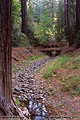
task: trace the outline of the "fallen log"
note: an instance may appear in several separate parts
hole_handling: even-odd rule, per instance
[[[43,49],[37,49],[42,52],[53,51],[57,51],[55,52],[60,51],[61,53],[62,49],[60,48],[47,48]]]

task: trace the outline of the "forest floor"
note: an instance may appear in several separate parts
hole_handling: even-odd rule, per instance
[[[61,55],[57,57],[51,57],[44,55],[38,51],[37,52],[36,48],[28,49],[22,47],[20,48],[13,48],[12,57],[13,55],[12,59],[13,65],[12,64],[13,72],[13,80],[12,78],[13,84],[13,97],[15,101],[15,103],[19,105],[24,112],[25,114],[25,110],[23,110],[24,106],[26,106],[22,103],[26,103],[26,105],[28,108],[31,115],[32,116],[36,116],[33,114],[36,114],[37,118],[36,117],[32,117],[32,119],[38,120],[36,119],[48,120],[46,119],[52,120],[54,119],[59,120],[57,119],[62,120],[64,117],[64,120],[72,119],[75,120],[79,120],[80,118],[80,49],[78,49],[72,52],[72,48],[71,47],[69,52],[69,49],[67,52],[68,56]],[[36,100],[39,104],[40,106],[37,105],[35,101]],[[56,66],[54,70],[52,68],[54,67],[52,66]],[[42,104],[39,103],[41,102],[37,100],[41,100],[41,101]],[[37,114],[36,109],[39,110]],[[35,106],[35,103],[37,107],[33,107]],[[40,118],[37,116],[41,116],[41,118]],[[24,115],[27,116],[28,118],[28,115]],[[58,62],[61,61],[60,63]],[[57,67],[56,64],[58,65]],[[50,69],[49,67],[50,65]],[[40,110],[40,114],[39,112]]]

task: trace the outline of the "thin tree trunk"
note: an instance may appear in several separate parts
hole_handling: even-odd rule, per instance
[[[39,11],[40,21],[41,23],[41,0],[39,0]]]
[[[65,24],[65,34],[67,37],[67,0],[64,0],[64,12]]]
[[[54,2],[53,4],[54,0],[52,0],[52,16],[53,28],[53,35],[54,33]]]
[[[76,31],[77,33],[79,29],[80,31],[80,0],[76,0]]]
[[[67,0],[67,14],[68,18],[67,16],[68,22],[68,33],[69,41],[69,45],[70,47],[73,43],[72,38],[72,36],[71,23],[71,6],[70,8],[71,3],[70,5],[71,1],[69,0]]]
[[[27,7],[26,2],[27,4],[27,0],[21,0],[21,5],[22,17],[22,28],[21,28],[23,33],[26,35],[27,35]]]
[[[74,0],[70,1],[72,2],[72,14],[74,20],[75,18],[75,13],[74,15],[75,11],[74,4]]]

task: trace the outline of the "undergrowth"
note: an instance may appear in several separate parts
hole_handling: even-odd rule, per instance
[[[57,70],[64,66],[64,64],[66,64],[69,60],[70,62],[70,57],[66,55],[62,55],[64,56],[59,57],[53,61],[49,62],[46,66],[42,74],[43,74],[43,77],[47,78],[52,76],[53,75],[53,71],[54,73],[56,69]]]
[[[46,66],[43,71],[43,73],[42,73],[44,78],[48,78],[52,76],[53,75],[53,71],[54,72],[57,70],[62,69],[60,68],[65,69],[71,70],[75,69],[79,69],[80,63],[80,57],[77,58],[73,57],[69,57],[68,55],[64,55],[60,57],[59,57],[53,61],[52,61],[47,64],[46,65]]]
[[[72,94],[76,95],[80,95],[80,77],[78,76],[74,76],[76,75],[72,76],[69,76],[64,79],[62,79],[63,85],[62,89],[60,89],[64,92],[68,91]]]
[[[34,62],[38,60],[44,59],[46,56],[44,55],[34,55],[36,56],[31,56],[33,57],[29,56],[27,58],[27,63],[29,61]]]
[[[52,77],[53,78],[57,77],[57,78],[61,80],[62,84],[62,89],[60,89],[64,92],[67,92],[68,91],[72,94],[76,95],[80,95],[80,78],[79,74],[75,75],[76,72],[80,70],[80,58],[79,56],[75,57],[76,56],[71,57],[67,55],[64,55],[59,57],[53,61],[50,62],[43,68],[42,73],[43,78],[48,79]],[[60,70],[62,69],[64,72],[65,70],[66,75],[62,76],[55,71]],[[67,72],[68,70],[68,74]],[[72,71],[72,75],[71,73]]]

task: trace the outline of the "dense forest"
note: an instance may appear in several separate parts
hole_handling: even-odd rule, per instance
[[[79,120],[80,116],[80,0],[1,0],[0,3],[0,120],[7,119],[13,120],[11,119],[19,120],[23,119],[28,120],[49,120],[58,119],[58,118],[67,120],[67,118],[75,120]]]
[[[45,44],[44,45],[51,42],[64,42],[68,41],[69,42],[69,46],[71,46],[76,43],[77,45],[77,47],[79,47],[80,41],[79,42],[80,37],[79,32],[80,34],[79,28],[80,20],[79,4],[80,4],[78,0],[69,0],[71,1],[65,0],[32,0],[21,2],[17,0],[13,0],[12,7],[12,14],[13,32],[13,46],[20,46],[26,44],[26,42],[28,42],[32,44],[37,45],[41,43]],[[26,34],[27,36],[27,37],[25,36]],[[25,38],[26,40],[23,39]],[[23,33],[25,34],[22,34]]]

